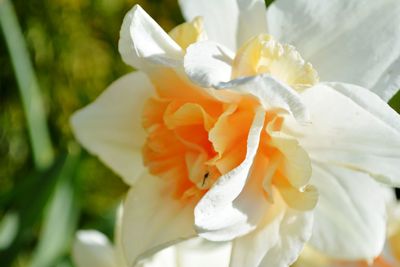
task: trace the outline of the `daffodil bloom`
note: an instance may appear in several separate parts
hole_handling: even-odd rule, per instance
[[[382,183],[400,185],[400,118],[380,97],[365,88],[371,89],[387,99],[396,91],[399,81],[400,30],[398,26],[400,5],[396,0],[380,2],[348,0],[326,1],[318,0],[290,1],[278,0],[265,11],[264,1],[211,1],[187,0],[180,3],[188,22],[172,30],[168,36],[138,5],[128,12],[123,22],[119,47],[123,60],[139,70],[116,81],[93,103],[73,116],[72,123],[77,138],[88,150],[97,155],[132,186],[125,201],[121,240],[127,262],[131,264],[168,246],[198,236],[213,241],[231,241],[232,248],[229,266],[287,266],[295,261],[305,243],[331,257],[346,259],[371,259],[380,254],[385,240],[386,214]],[[376,14],[388,11],[382,22]]]

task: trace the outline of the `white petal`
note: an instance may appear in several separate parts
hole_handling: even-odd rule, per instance
[[[259,98],[260,101],[266,109],[276,108],[285,110],[292,114],[297,120],[304,122],[309,121],[309,114],[306,106],[302,101],[299,94],[295,90],[266,74],[256,76],[236,79],[226,83],[222,82],[215,87],[220,88],[228,88],[252,94]]]
[[[124,253],[122,243],[122,230],[123,210],[123,206],[121,203],[117,209],[117,210],[115,222],[114,234],[115,252],[115,258],[118,266],[121,267],[128,266]]]
[[[206,266],[225,267],[229,266],[231,247],[231,243],[227,242],[210,242],[198,237],[196,237],[173,246],[164,249],[152,256],[143,260],[137,265],[134,267],[202,267]]]
[[[137,177],[141,174],[144,169],[141,157],[141,149],[145,139],[145,132],[141,125],[141,119],[142,111],[145,100],[151,96],[154,91],[148,79],[143,73],[135,72],[122,77],[116,81],[92,103],[86,107],[78,111],[72,116],[71,121],[72,128],[75,135],[78,140],[87,150],[96,155],[107,165],[114,171],[123,178],[126,183],[133,184]]]
[[[235,51],[240,46],[251,37],[261,33],[266,33],[266,8],[264,0],[220,0],[216,1],[212,0],[178,0],[184,16],[187,21],[193,20],[196,16],[203,16],[205,23],[205,29],[210,40],[215,41]]]
[[[314,161],[313,168],[313,173],[311,183],[315,185],[318,189],[320,194],[320,198],[315,210],[314,219],[315,217],[313,233],[310,244],[323,253],[334,258],[351,260],[362,259],[372,259],[380,254],[384,244],[386,229],[386,212],[384,192],[381,185],[376,182],[366,174],[355,171],[342,167],[322,163]]]
[[[233,241],[232,256],[230,267],[266,267],[270,266],[279,267],[286,267],[293,263],[299,255],[305,243],[311,237],[313,216],[311,211],[303,213],[288,208],[282,205],[283,200],[275,197],[274,202],[270,207],[262,225],[254,231],[249,234],[239,238]]]
[[[193,210],[195,204],[188,201],[184,202],[173,197],[173,192],[170,187],[170,183],[158,177],[154,177],[150,175],[143,175],[129,192],[124,204],[124,212],[122,224],[122,244],[125,256],[130,266],[136,261],[152,255],[165,247],[173,244],[195,235],[193,227]]]
[[[211,87],[221,82],[228,82],[231,78],[231,64],[233,60],[233,53],[228,49],[212,41],[196,42],[189,46],[184,57],[184,64],[185,72],[192,81],[203,87]]]
[[[78,231],[73,245],[72,252],[72,256],[73,260],[77,267],[117,267],[115,259],[114,250],[107,237],[103,234],[97,231],[91,230],[84,231],[80,230],[82,231]]]
[[[354,85],[350,84],[336,83],[327,83],[327,87],[328,86],[332,88],[344,95],[350,98],[358,105],[367,111],[373,116],[378,118],[384,122],[387,126],[391,127],[396,131],[400,133],[400,118],[399,114],[395,111],[381,99],[374,94],[369,93],[369,91],[361,87]]]
[[[179,0],[179,3],[186,21],[192,21],[195,17],[200,16],[204,17],[205,30],[210,40],[215,41],[235,51],[236,49],[236,37],[238,21],[239,12],[236,0],[217,0],[219,1],[211,0]]]
[[[251,194],[248,190],[244,190],[254,158],[256,154],[259,142],[260,135],[263,125],[265,113],[260,109],[256,114],[248,136],[246,158],[240,165],[218,179],[211,189],[204,195],[195,208],[195,225],[200,236],[213,241],[223,241],[230,240],[238,236],[245,234],[251,230],[254,229],[264,211],[265,206],[262,201],[263,195]],[[245,192],[245,196],[239,196]]]
[[[177,262],[176,257],[176,252],[175,245],[166,248],[160,251],[141,260],[133,265],[133,267],[176,267]]]
[[[213,242],[205,240],[201,238],[195,238],[181,243],[176,246],[176,250],[178,262],[177,266],[184,267],[203,267],[207,266],[212,267],[228,267],[231,255],[231,242]]]
[[[267,16],[269,32],[281,41],[289,43],[295,46],[306,60],[312,63],[319,74],[322,81],[338,81],[356,84],[372,90],[385,100],[389,100],[400,87],[400,26],[400,2],[396,0],[375,1],[365,0],[334,0],[330,1],[314,0],[277,0],[269,7]]]
[[[386,101],[390,100],[396,93],[398,93],[400,86],[400,77],[399,73],[400,65],[400,55],[387,69],[381,76],[380,78],[375,84],[372,90],[372,91],[378,95],[383,99]]]
[[[239,8],[239,16],[237,38],[237,46],[238,48],[251,38],[259,34],[263,33],[267,33],[266,5],[264,0],[236,0]]]
[[[135,5],[126,15],[124,19],[121,27],[119,45],[119,51],[124,62],[136,68],[144,70],[152,63],[167,65],[177,65],[182,58],[183,54],[182,50],[178,44],[143,10],[139,5]]]
[[[326,85],[321,84],[307,90],[301,95],[302,99],[307,106],[310,112],[312,124],[299,126],[291,125],[290,119],[286,121],[285,125],[291,127],[292,134],[296,136],[302,146],[309,154],[311,158],[319,161],[342,166],[369,174],[376,179],[387,184],[396,186],[400,185],[399,167],[400,163],[400,133],[398,129],[400,117],[384,103],[367,90],[342,84],[340,87],[335,85],[336,90]]]

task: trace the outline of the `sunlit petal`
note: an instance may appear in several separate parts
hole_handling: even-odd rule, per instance
[[[126,15],[121,28],[119,44],[119,51],[125,63],[142,70],[149,68],[149,64],[154,63],[161,63],[164,65],[176,65],[183,55],[181,47],[155,22],[139,5],[135,5]]]
[[[306,60],[311,61],[318,72],[322,81],[337,81],[357,84],[373,91],[387,101],[400,87],[400,27],[400,6],[398,0],[379,1],[357,0],[335,0],[331,1],[311,0],[277,0],[269,7],[267,17],[268,32],[279,40],[296,46]]]
[[[344,166],[350,169],[367,173],[379,181],[396,186],[400,184],[400,179],[398,166],[400,166],[400,133],[398,129],[400,118],[388,105],[367,90],[357,87],[337,83],[329,85],[320,84],[308,90],[302,94],[302,98],[311,113],[312,124],[292,127],[293,134],[297,136],[301,145],[306,149],[312,159],[335,165]]]
[[[231,49],[236,50],[236,36],[239,12],[236,0],[220,0],[216,1],[212,0],[179,0],[180,7],[184,16],[187,21],[190,21],[198,16],[202,16],[204,19],[205,30],[209,39],[217,42]]]
[[[191,45],[187,50],[187,52],[184,58],[184,64],[185,72],[192,81],[201,86],[206,87],[211,87],[221,82],[226,82],[230,80],[231,76],[231,66],[233,59],[233,53],[228,49],[212,41],[208,41],[206,42],[199,42]]]
[[[72,128],[76,137],[81,144],[92,153],[98,156],[102,161],[123,178],[126,183],[133,184],[144,169],[141,156],[141,148],[144,143],[146,134],[142,126],[142,112],[145,100],[154,94],[154,90],[152,85],[144,74],[139,72],[135,72],[124,76],[115,82],[91,104],[75,113],[71,119]]]

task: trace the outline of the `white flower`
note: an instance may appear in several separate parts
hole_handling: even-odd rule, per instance
[[[114,249],[114,248],[108,239],[105,235],[97,231],[93,230],[79,230],[76,235],[72,250],[72,257],[74,262],[77,267],[90,267],[94,266],[105,267],[128,267],[128,266],[119,261],[117,254]]]
[[[200,238],[194,238],[194,239],[183,242],[174,246],[171,246],[160,251],[150,257],[144,258],[137,263],[134,267],[202,267],[206,266],[211,267],[223,267],[229,265],[230,253],[230,243],[219,244],[204,240]],[[127,267],[131,266],[125,262],[123,257],[121,258],[123,252],[120,247],[114,247],[103,233],[93,230],[79,230],[74,241],[72,255],[76,267]]]
[[[198,235],[213,241],[233,240],[230,266],[288,266],[296,259],[306,241],[314,248],[332,257],[348,259],[373,258],[382,250],[385,237],[386,214],[382,187],[378,182],[399,186],[400,144],[400,118],[384,101],[363,87],[369,88],[388,99],[399,85],[400,30],[397,26],[400,19],[400,5],[396,0],[380,2],[348,0],[324,1],[320,0],[276,1],[265,14],[264,1],[224,1],[189,0],[180,2],[187,20],[194,19],[167,34],[138,5],[129,12],[123,22],[119,47],[124,61],[141,71],[124,76],[113,84],[93,103],[75,115],[72,122],[76,136],[85,147],[101,159],[133,186],[127,196],[122,225],[122,243],[128,263],[132,263],[167,246]],[[319,192],[319,201],[313,213],[317,199],[316,187]],[[204,31],[199,16],[204,16]],[[385,16],[379,15],[383,10],[388,12]],[[280,40],[296,46],[281,44]]]
[[[229,265],[231,247],[231,243],[216,243],[205,240],[201,238],[194,238],[191,240],[185,241],[173,246],[164,249],[156,253],[150,257],[145,257],[137,262],[134,267],[202,267],[206,266],[211,267],[223,267]],[[115,233],[115,245],[111,243],[107,237],[102,233],[95,230],[79,230],[76,234],[72,249],[72,258],[76,267],[129,267],[133,265],[127,264],[120,238],[121,232],[120,223],[117,222]],[[122,208],[119,208],[118,222],[122,215]]]

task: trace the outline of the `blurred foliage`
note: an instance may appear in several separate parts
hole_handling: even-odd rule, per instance
[[[58,241],[54,238],[55,230],[48,226],[54,218],[60,223],[60,209],[66,212],[69,204],[76,212],[69,217],[70,236],[77,227],[83,229],[92,228],[99,229],[112,237],[115,209],[122,199],[127,188],[118,177],[95,158],[80,150],[71,164],[71,149],[77,151],[69,124],[69,118],[74,111],[90,103],[115,79],[132,70],[121,61],[117,48],[120,28],[124,15],[134,4],[138,3],[167,30],[184,21],[175,0],[149,0],[145,1],[111,0],[35,0],[27,1],[15,0],[13,3],[42,94],[51,137],[57,159],[51,168],[45,171],[36,170],[25,116],[11,59],[5,43],[4,36],[0,33],[0,167],[0,224],[17,221],[19,231],[11,248],[0,252],[0,267],[7,263],[5,255],[9,258],[17,257],[12,266],[28,266],[30,261],[34,259],[33,266],[57,266],[63,263],[67,267],[70,261],[68,257],[70,240],[65,240],[60,236]],[[47,243],[64,242],[58,249],[60,255],[56,262],[44,262],[46,251],[39,248]],[[57,225],[59,231],[67,231],[63,225]],[[2,247],[2,240],[0,236],[0,251]],[[7,232],[11,234],[12,227]]]
[[[39,171],[35,167],[26,121],[10,56],[4,41],[4,36],[0,34],[0,184],[0,228],[6,224],[10,237],[13,233],[13,225],[17,224],[19,233],[11,237],[15,241],[9,249],[0,253],[0,266],[5,266],[5,255],[11,259],[16,258],[12,266],[29,266],[29,262],[33,259],[33,266],[70,266],[69,247],[73,233],[76,228],[84,229],[93,228],[100,230],[112,237],[115,210],[126,192],[127,188],[118,177],[96,159],[77,147],[74,141],[69,124],[69,118],[73,112],[94,100],[111,82],[131,70],[121,60],[117,49],[120,27],[125,13],[136,3],[140,4],[166,31],[183,21],[176,0],[35,0],[26,1],[15,0],[13,2],[22,31],[41,91],[56,159],[48,170]],[[57,257],[51,262],[46,262],[47,244],[56,244],[52,249]],[[400,93],[389,103],[399,111],[400,106]],[[4,248],[7,237],[0,236],[0,250]],[[65,230],[64,237],[56,234]],[[267,5],[273,1],[266,0]]]

